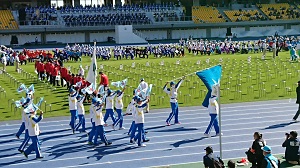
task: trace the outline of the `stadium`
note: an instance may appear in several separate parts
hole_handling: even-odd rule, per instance
[[[141,168],[139,167],[172,168],[250,167],[255,168],[300,167],[298,131],[299,127],[298,117],[300,113],[300,0],[256,0],[252,1],[236,0],[31,0],[0,0],[0,54],[1,58],[0,79],[0,167],[43,167],[47,168],[68,167]]]

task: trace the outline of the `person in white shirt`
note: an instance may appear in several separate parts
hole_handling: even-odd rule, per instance
[[[99,135],[101,140],[101,141],[105,143],[106,146],[108,146],[112,144],[112,143],[107,141],[105,134],[104,125],[105,123],[103,119],[102,109],[104,104],[102,101],[98,101],[94,104],[95,108],[95,111],[93,119],[95,120],[95,125],[96,129],[94,139],[94,145],[98,145],[97,141],[98,137]]]
[[[170,87],[172,88],[167,88],[168,81],[163,88],[164,92],[165,92],[169,95],[170,99],[171,108],[172,110],[169,116],[166,121],[167,124],[165,125],[169,126],[171,125],[170,123],[173,117],[175,117],[175,124],[180,124],[178,117],[179,110],[178,109],[178,103],[177,98],[178,94],[178,90],[180,86],[185,78],[184,76],[176,85],[174,82],[170,82]]]
[[[81,64],[79,67],[78,74],[79,76],[84,77],[84,72],[85,72],[83,67],[82,66]]]
[[[276,41],[274,40],[272,46],[273,56],[274,60],[276,56]]]
[[[17,139],[20,139],[20,136],[23,132],[25,129],[25,140],[28,136],[28,134],[26,134],[25,123],[26,117],[26,113],[25,115],[24,111],[22,111],[22,123],[18,131],[15,136],[16,136]],[[25,109],[28,105],[32,103],[33,97],[33,92],[27,92],[26,95],[26,100],[22,106]]]
[[[79,121],[75,127],[75,130],[78,131],[79,127],[82,126],[82,128],[81,132],[86,132],[85,129],[85,109],[83,103],[85,99],[85,96],[79,95],[76,97],[77,101],[77,108]]]
[[[299,58],[300,56],[300,39],[297,43],[296,48],[295,49],[297,50],[297,54]]]
[[[116,121],[113,109],[114,105],[113,106],[114,102],[114,99],[116,95],[116,93],[111,91],[109,88],[107,91],[107,95],[105,100],[106,112],[104,118],[105,126],[107,126],[106,122],[109,116],[110,116],[114,124]]]
[[[3,70],[4,71],[6,71],[7,60],[5,55],[3,54],[2,58]]]
[[[143,144],[142,145],[142,140],[145,135],[144,126],[145,121],[144,118],[144,114],[143,109],[147,106],[147,102],[149,102],[149,100],[148,98],[145,100],[144,101],[140,98],[137,99],[136,109],[134,113],[133,113],[135,120],[135,126],[138,130],[138,134],[130,141],[134,142],[138,141],[138,147],[144,147],[147,145]],[[143,141],[145,141],[144,139]]]
[[[149,83],[145,82],[144,78],[141,78],[140,83],[138,87],[140,89],[142,89],[140,90],[144,93],[146,93],[148,89],[148,84]],[[150,106],[148,101],[146,108],[146,113],[150,112],[149,111],[149,106]],[[144,99],[146,98],[141,96],[143,95],[138,95],[141,97]]]
[[[41,111],[39,116],[38,118],[35,114],[35,111],[31,111],[29,117],[28,131],[31,141],[32,139],[32,143],[23,153],[26,158],[28,158],[28,155],[34,150],[36,154],[36,159],[41,159],[44,157],[41,154],[39,145],[38,136],[40,133],[39,125],[38,124],[43,118],[43,112]]]
[[[209,103],[208,108],[209,114],[211,118],[210,122],[204,134],[205,136],[209,137],[210,132],[212,128],[213,127],[214,127],[216,134],[216,136],[218,136],[220,135],[220,131],[218,123],[218,119],[217,117],[219,113],[219,106],[217,100],[217,91],[213,86],[212,94],[211,92],[211,97],[209,99]]]
[[[77,116],[77,100],[76,98],[78,94],[76,90],[72,88],[70,88],[69,93],[70,91],[69,98],[69,108],[71,115],[70,126],[73,132],[74,135],[75,132],[75,124]]]
[[[133,120],[129,130],[127,134],[130,135],[131,135],[130,141],[132,138],[134,138],[135,132],[133,134],[133,130],[136,130],[135,125],[134,117],[133,113],[134,115],[136,108],[135,110],[136,101],[138,97],[139,96],[134,96],[131,101],[130,105],[128,107],[130,106],[130,111],[132,112]],[[126,114],[128,114],[127,112]]]
[[[94,144],[92,142],[92,140],[94,136],[96,131],[95,120],[93,119],[94,117],[96,108],[94,104],[96,104],[98,100],[96,99],[98,98],[94,97],[93,96],[92,101],[89,111],[90,111],[90,116],[92,125],[92,129],[91,130],[88,134],[88,144],[90,145]]]
[[[262,44],[262,52],[263,50],[262,59],[264,60],[266,56],[267,44],[265,40],[264,40]]]
[[[124,90],[127,88],[125,86],[122,91],[118,90],[116,92],[115,106],[117,114],[118,114],[118,118],[117,119],[113,125],[114,129],[119,123],[119,130],[121,130],[126,129],[123,126],[123,115],[122,111],[123,107],[123,103],[122,99],[124,94]]]

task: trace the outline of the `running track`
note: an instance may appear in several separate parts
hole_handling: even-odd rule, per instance
[[[0,122],[0,167],[24,167],[28,168],[51,167],[87,167],[124,168],[148,167],[173,164],[185,163],[201,161],[205,151],[203,149],[210,144],[218,155],[219,151],[219,137],[204,138],[203,133],[208,125],[209,119],[208,112],[203,107],[182,107],[180,110],[180,117],[181,125],[173,125],[169,127],[164,126],[166,117],[169,113],[170,109],[166,109],[152,110],[151,113],[145,115],[145,127],[148,132],[147,136],[150,140],[145,148],[138,148],[134,145],[129,143],[129,139],[125,133],[132,120],[132,116],[128,116],[124,117],[126,130],[116,131],[112,131],[110,127],[106,127],[107,134],[107,138],[113,142],[113,146],[107,147],[101,145],[97,147],[91,147],[86,144],[87,139],[85,135],[79,133],[72,135],[68,125],[69,121],[68,117],[44,119],[40,124],[41,133],[40,138],[43,142],[41,150],[45,158],[40,160],[34,160],[36,154],[32,153],[27,160],[26,158],[16,150],[21,143],[23,136],[18,141],[14,136],[20,125],[19,121]],[[294,130],[299,131],[299,127],[300,123],[296,123],[291,120],[297,109],[297,105],[288,100],[271,101],[244,103],[222,105],[222,124],[223,158],[230,158],[245,157],[244,152],[249,148],[252,143],[254,131],[259,131],[263,133],[263,136],[272,148],[274,154],[284,153],[285,148],[280,147],[285,138],[285,133]],[[87,127],[91,126],[87,114]],[[211,134],[215,134],[214,129]]]

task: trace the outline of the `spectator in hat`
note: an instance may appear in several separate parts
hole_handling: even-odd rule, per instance
[[[299,105],[298,110],[294,117],[293,118],[294,121],[297,121],[297,119],[300,113],[300,81],[298,81],[298,87],[296,89],[297,98],[296,103],[297,104]]]
[[[285,153],[285,158],[288,163],[293,164],[295,165],[299,163],[299,140],[297,138],[297,133],[296,131],[292,131],[288,134],[287,132],[286,135],[286,139],[281,146],[286,148]]]
[[[262,165],[261,168],[275,168],[273,167],[278,168],[279,166],[279,160],[271,154],[272,149],[271,148],[271,147],[267,145],[263,147],[262,147],[264,158],[262,161]]]
[[[215,167],[214,165],[214,161],[212,160],[217,160],[222,164],[224,165],[223,161],[218,157],[214,156],[213,152],[213,148],[211,146],[207,146],[204,150],[206,151],[206,155],[203,158],[203,163],[205,168],[213,168]]]

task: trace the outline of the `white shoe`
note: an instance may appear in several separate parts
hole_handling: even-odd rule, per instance
[[[138,145],[138,147],[146,147],[146,145],[144,144],[140,144],[142,145]]]
[[[124,130],[126,128],[124,127],[120,127],[119,130]]]
[[[216,135],[216,136],[220,136],[221,135],[222,137],[223,133],[219,133],[217,134]]]
[[[204,136],[209,138],[211,136],[208,134],[204,133]]]
[[[294,122],[300,122],[296,119],[293,119]]]

